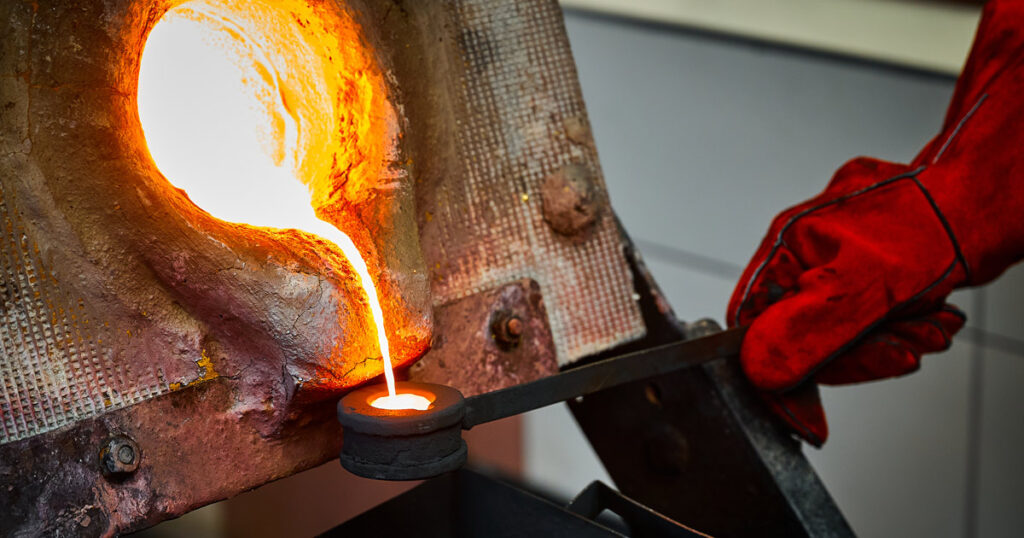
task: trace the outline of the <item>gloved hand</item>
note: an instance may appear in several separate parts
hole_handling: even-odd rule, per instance
[[[996,1],[987,4],[969,61],[959,81],[943,129],[909,166],[864,158],[853,160],[840,169],[822,194],[777,216],[730,299],[728,325],[750,324],[740,355],[745,373],[777,413],[807,441],[819,447],[828,436],[827,426],[817,392],[817,383],[852,383],[906,374],[918,369],[922,353],[945,350],[965,320],[964,314],[944,301],[954,288],[987,283],[1024,256],[1024,2]]]

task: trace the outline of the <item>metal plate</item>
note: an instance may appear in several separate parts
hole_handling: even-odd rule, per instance
[[[455,123],[451,133],[456,143],[457,172],[427,178],[426,188],[420,190],[421,239],[432,274],[432,292],[436,304],[444,304],[524,277],[538,281],[543,296],[560,365],[642,336],[646,333],[633,294],[633,284],[623,252],[623,241],[612,214],[594,146],[560,8],[555,1],[462,0],[452,3],[456,77],[449,82]],[[555,232],[545,221],[542,192],[545,180],[573,163],[586,169],[600,209],[595,223],[575,238]]]
[[[410,367],[408,374],[411,381],[441,384],[457,388],[467,397],[534,380],[558,372],[552,338],[539,286],[535,281],[526,279],[458,300],[435,310],[435,318],[438,328],[431,351]],[[516,341],[506,345],[495,339],[494,326],[508,316],[522,321],[522,333]]]

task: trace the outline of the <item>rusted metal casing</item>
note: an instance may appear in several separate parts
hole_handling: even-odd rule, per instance
[[[0,500],[0,529],[14,533],[92,536],[131,531],[335,458],[342,442],[333,407],[343,392],[380,374],[382,365],[360,290],[344,258],[309,234],[225,223],[199,209],[156,170],[139,124],[136,99],[139,59],[148,33],[164,12],[182,2],[167,0],[27,1],[0,2]],[[357,70],[337,82],[339,95],[365,81],[374,87],[371,138],[349,141],[367,149],[334,169],[338,191],[313,192],[320,206],[359,246],[380,289],[394,356],[401,377],[450,384],[469,396],[541,377],[572,361],[641,337],[645,330],[590,132],[560,10],[554,0],[422,2],[262,1],[217,3],[225,10],[294,10],[281,25],[320,23],[355,51]]]

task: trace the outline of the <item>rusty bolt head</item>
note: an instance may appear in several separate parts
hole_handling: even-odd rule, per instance
[[[509,335],[513,337],[521,337],[523,330],[523,325],[522,321],[517,317],[513,316],[505,322],[505,332]]]
[[[562,235],[579,240],[585,239],[588,232],[599,219],[601,211],[601,200],[594,173],[587,167],[581,164],[568,164],[546,178],[541,188],[543,217],[552,230]]]
[[[525,324],[521,318],[511,312],[502,310],[497,312],[492,316],[491,327],[492,336],[501,349],[511,349],[519,344],[525,331]]]
[[[122,435],[118,435],[108,439],[101,447],[99,453],[99,460],[102,473],[109,478],[122,478],[136,471],[141,459],[141,453],[137,444],[129,437]]]

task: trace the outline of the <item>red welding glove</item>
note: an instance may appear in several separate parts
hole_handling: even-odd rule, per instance
[[[743,275],[730,302],[727,321],[731,326],[751,324],[740,354],[745,373],[777,413],[807,441],[820,446],[827,437],[827,426],[817,393],[817,383],[835,384],[861,382],[906,374],[919,368],[921,354],[948,349],[951,336],[963,326],[965,315],[944,301],[954,288],[987,283],[1024,256],[1024,2],[993,1],[987,5],[969,61],[959,81],[943,129],[909,166],[862,158],[850,162],[840,169],[822,194],[779,215]]]

